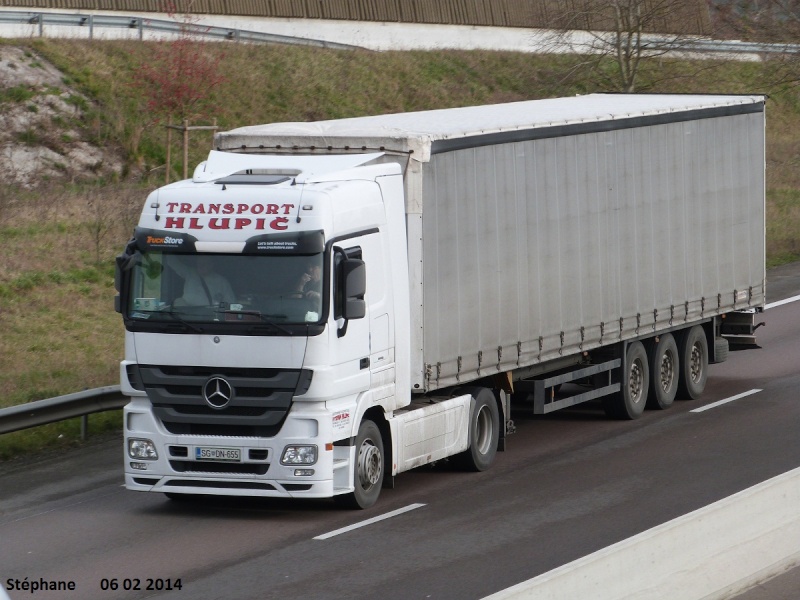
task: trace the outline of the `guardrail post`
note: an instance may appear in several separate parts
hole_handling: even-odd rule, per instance
[[[183,178],[184,180],[188,178],[188,163],[189,141],[189,121],[184,118],[183,125]]]
[[[88,415],[83,415],[81,418],[81,431],[80,433],[81,441],[86,441],[88,433]]]
[[[170,122],[167,126],[166,159],[165,180],[165,185],[170,183],[171,159],[172,131],[173,128]]]

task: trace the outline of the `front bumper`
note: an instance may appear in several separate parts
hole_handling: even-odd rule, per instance
[[[277,436],[269,438],[196,435],[175,435],[165,431],[151,412],[151,406],[147,398],[134,398],[125,409],[125,442],[123,450],[125,465],[125,487],[130,490],[168,493],[297,498],[327,498],[352,490],[347,469],[352,451],[351,446],[332,446],[331,413],[315,405],[295,405]],[[287,445],[313,445],[317,447],[317,461],[312,464],[281,465],[281,457]],[[236,461],[196,460],[197,448],[238,449],[240,458]],[[128,439],[151,440],[159,456],[154,459],[131,458],[128,453]]]

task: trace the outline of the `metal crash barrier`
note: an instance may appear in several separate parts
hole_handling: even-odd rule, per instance
[[[311,46],[336,49],[353,49],[357,46],[307,38],[287,36],[269,33],[187,23],[171,20],[154,19],[135,16],[125,16],[14,11],[0,11],[0,24],[32,25],[37,27],[39,37],[44,37],[44,26],[69,26],[87,29],[89,39],[94,39],[95,28],[134,29],[138,31],[138,38],[142,41],[145,32],[173,35],[191,35],[192,37],[245,42]]]
[[[81,430],[81,439],[85,439],[88,423],[88,415],[101,412],[122,409],[130,400],[120,392],[120,386],[107,386],[31,402],[7,408],[0,409],[0,434],[8,433],[77,417],[82,417]]]

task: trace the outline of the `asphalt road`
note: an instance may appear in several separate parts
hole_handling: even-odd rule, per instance
[[[222,498],[190,502],[172,502],[160,495],[129,492],[122,488],[122,439],[102,439],[78,451],[17,461],[0,466],[0,580],[74,582],[76,591],[9,592],[12,598],[166,598],[219,599],[282,598],[477,599],[530,578],[800,466],[800,406],[797,402],[800,302],[769,309],[758,332],[761,349],[734,353],[726,363],[714,366],[702,401],[677,402],[669,411],[650,411],[634,422],[607,420],[597,405],[586,405],[539,418],[519,410],[513,415],[518,430],[489,471],[479,474],[458,472],[445,463],[399,475],[395,490],[385,490],[375,508],[359,512],[340,511],[330,502],[298,502]],[[769,301],[800,293],[800,268],[788,267],[770,274]],[[755,388],[763,391],[698,414],[690,410]],[[337,530],[405,507],[405,513],[336,534]]]

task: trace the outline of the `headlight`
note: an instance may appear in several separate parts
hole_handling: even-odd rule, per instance
[[[285,447],[281,460],[281,464],[286,465],[299,465],[297,464],[308,465],[315,464],[317,460],[317,447],[313,445],[299,445],[297,446],[289,446]]]
[[[128,453],[131,458],[135,459],[154,460],[158,460],[158,455],[154,444],[151,440],[130,438],[128,441]]]

